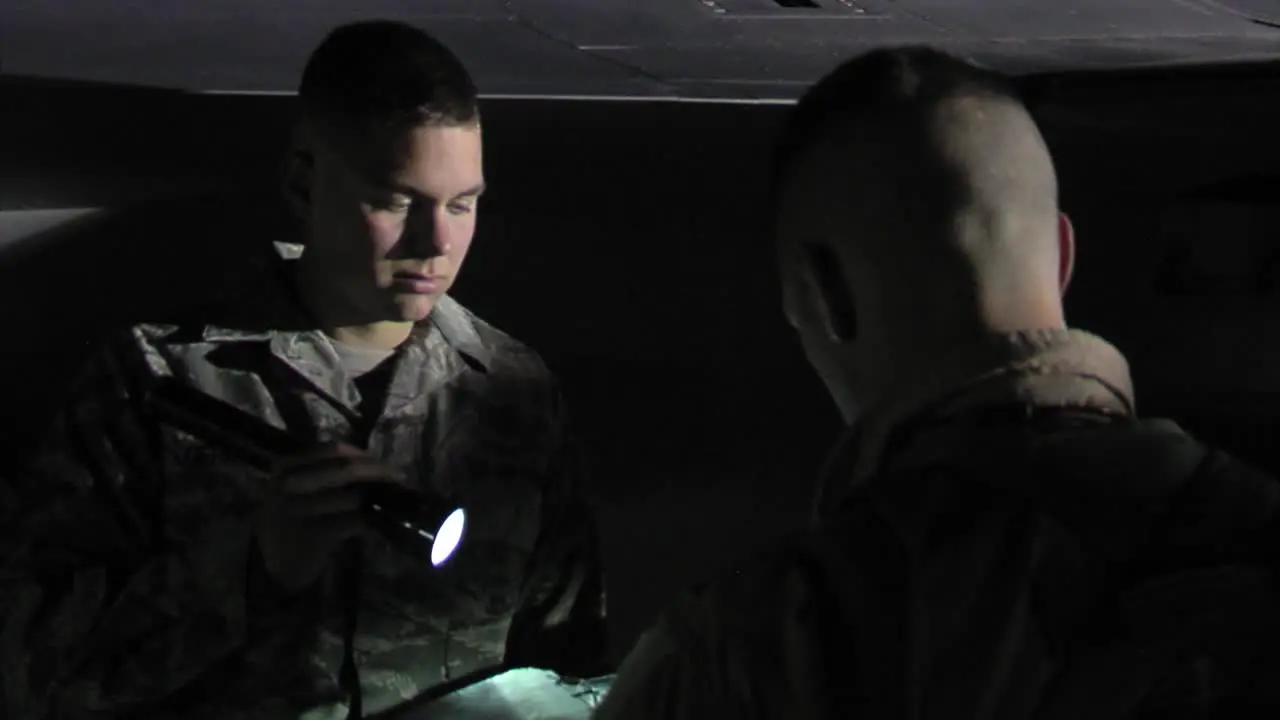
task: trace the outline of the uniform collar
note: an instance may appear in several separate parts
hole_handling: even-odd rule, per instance
[[[294,290],[294,262],[302,255],[302,246],[291,243],[275,242],[273,253],[253,264],[252,279],[235,287],[236,297],[229,297],[226,304],[254,314],[254,329],[236,329],[214,326],[205,327],[203,334],[206,340],[219,341],[281,338],[272,344],[285,355],[298,355],[297,348],[304,345],[328,345],[327,341],[319,342],[322,336],[315,321]],[[430,316],[415,327],[406,345],[415,344],[424,348],[430,344],[433,330],[438,332],[448,346],[463,356],[478,370],[490,370],[493,360],[492,350],[484,343],[469,312],[457,301],[446,295],[439,299]],[[253,294],[249,298],[241,295],[247,286]]]
[[[879,471],[885,446],[892,432],[905,423],[926,414],[943,419],[984,407],[1019,404],[1040,408],[1083,408],[1123,415],[1134,414],[1134,393],[1127,361],[1115,347],[1098,337],[1077,329],[1029,330],[982,337],[942,355],[929,374],[916,377],[868,409],[844,433],[825,465],[816,505],[820,509],[851,483],[863,482]]]
[[[272,354],[322,392],[350,408],[358,407],[360,394],[343,372],[332,344],[296,294],[293,282],[294,262],[300,254],[295,246],[277,243],[276,254],[255,268],[256,282],[243,283],[235,290],[237,295],[227,304],[245,314],[253,329],[208,325],[201,330],[203,339],[210,342],[258,341],[267,343]],[[439,299],[428,318],[415,325],[408,339],[396,351],[396,377],[416,373],[426,358],[441,351],[442,346],[454,352],[477,372],[488,372],[494,364],[493,351],[485,342],[471,314],[457,301],[446,295]],[[415,385],[393,379],[392,386],[397,388]]]

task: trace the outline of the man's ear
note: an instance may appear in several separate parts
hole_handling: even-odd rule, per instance
[[[818,303],[829,334],[833,340],[844,344],[851,341],[856,337],[857,321],[849,285],[846,279],[838,255],[831,247],[820,244],[811,244],[805,247],[805,262],[818,295]]]
[[[1060,294],[1065,296],[1068,287],[1073,276],[1075,261],[1075,237],[1073,225],[1066,213],[1059,213],[1059,276]]]

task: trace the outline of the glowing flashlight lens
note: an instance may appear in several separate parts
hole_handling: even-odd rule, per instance
[[[430,559],[433,566],[438,566],[446,562],[453,553],[461,541],[466,521],[465,512],[461,509],[457,509],[448,516],[439,528],[431,548]]]

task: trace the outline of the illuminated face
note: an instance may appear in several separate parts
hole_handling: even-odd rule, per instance
[[[326,293],[327,314],[348,314],[352,324],[391,321],[417,322],[428,317],[437,299],[448,291],[460,271],[474,236],[479,198],[484,189],[481,131],[478,125],[425,125],[412,130],[392,144],[393,149],[369,148],[353,155],[328,152],[316,156],[309,196],[305,261],[314,286],[318,277]]]

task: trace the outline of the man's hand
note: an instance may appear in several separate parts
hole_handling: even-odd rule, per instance
[[[411,486],[403,472],[372,460],[361,451],[346,444],[335,444],[285,460],[278,465],[270,484],[269,493],[254,518],[254,530],[265,569],[282,590],[291,593],[304,589],[319,577],[342,542],[361,533],[365,527],[360,512],[366,491],[380,483],[406,487]]]

